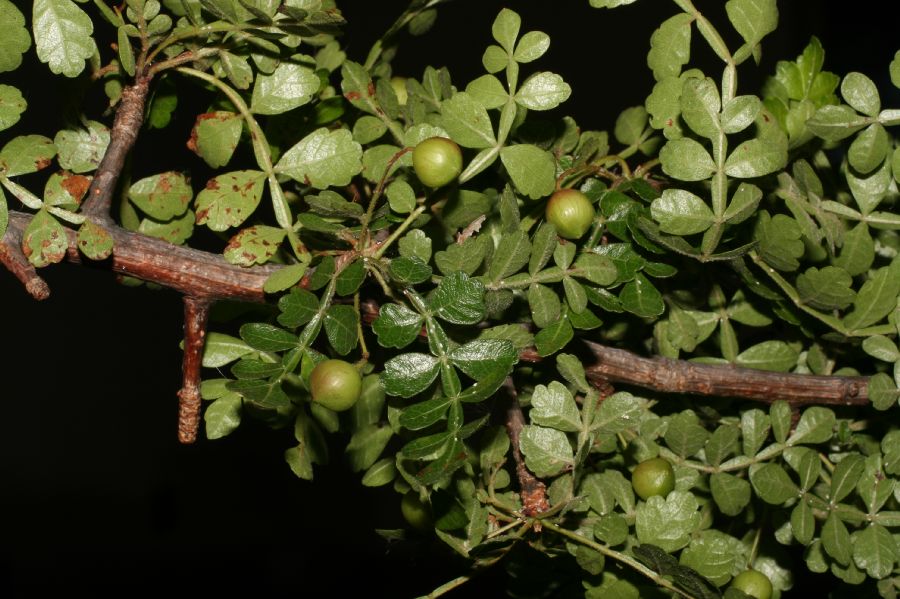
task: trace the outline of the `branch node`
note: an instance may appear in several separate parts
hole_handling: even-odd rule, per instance
[[[26,292],[36,300],[40,301],[48,298],[50,294],[50,288],[41,276],[37,274],[36,269],[28,261],[19,248],[18,240],[14,230],[9,229],[5,240],[0,240],[0,262],[24,285]]]
[[[201,417],[200,374],[209,310],[211,303],[209,299],[189,296],[184,296],[184,331],[183,384],[177,394],[179,399],[178,432],[179,441],[184,444],[194,443],[197,437]]]

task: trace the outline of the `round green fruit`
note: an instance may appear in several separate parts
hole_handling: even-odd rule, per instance
[[[401,501],[401,511],[404,518],[411,527],[421,532],[426,532],[431,530],[433,524],[429,507],[420,500],[417,492],[413,491],[408,491],[403,497]]]
[[[406,77],[394,76],[390,78],[390,83],[398,100],[399,105],[403,106],[407,103],[408,95],[406,84]]]
[[[645,500],[653,496],[667,496],[675,487],[675,476],[671,464],[663,458],[654,458],[641,462],[632,473],[632,485],[638,496]]]
[[[592,225],[595,214],[593,206],[588,198],[582,193],[573,189],[562,189],[552,195],[546,206],[546,219],[555,226],[557,232],[561,237],[572,240],[578,239],[584,235]]]
[[[359,398],[361,391],[361,377],[357,369],[352,365],[345,361],[337,359],[328,359],[316,365],[310,376],[310,388],[313,401],[325,407],[335,411],[343,411],[352,407]]]
[[[431,137],[420,142],[413,151],[412,156],[413,165],[416,175],[423,184],[429,187],[436,188],[444,186],[457,178],[462,170],[462,154],[458,145],[450,139],[443,137]]]
[[[750,569],[740,573],[732,582],[731,586],[756,599],[770,599],[773,592],[773,587],[768,577],[764,574],[758,571]]]

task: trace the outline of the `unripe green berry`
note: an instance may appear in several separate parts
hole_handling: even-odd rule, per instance
[[[429,507],[420,500],[417,492],[413,491],[408,491],[403,497],[401,501],[401,511],[404,518],[411,527],[421,532],[427,532],[433,527],[431,513]]]
[[[582,192],[572,189],[562,189],[553,194],[547,204],[545,214],[548,221],[553,224],[561,237],[572,240],[580,239],[591,227],[595,214],[593,206],[588,198]]]
[[[632,473],[632,485],[638,496],[645,500],[653,496],[666,496],[674,489],[675,483],[674,471],[670,463],[662,458],[654,458],[641,462]]]
[[[406,77],[394,76],[389,80],[394,91],[400,106],[404,106],[407,102],[408,97],[408,93],[406,85]]]
[[[740,573],[733,580],[731,586],[756,599],[770,599],[773,592],[773,588],[770,580],[766,575],[758,571],[750,569]]]
[[[343,411],[352,407],[359,398],[362,386],[359,371],[352,365],[345,361],[337,359],[329,359],[317,364],[310,375],[310,388],[313,401],[318,403],[325,407],[335,411]]]
[[[462,170],[462,154],[458,145],[450,139],[443,137],[433,137],[421,141],[414,149],[412,155],[413,167],[418,178],[426,186],[436,188],[446,185],[457,178]]]

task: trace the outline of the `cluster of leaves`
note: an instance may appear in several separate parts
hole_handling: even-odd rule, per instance
[[[420,78],[396,76],[390,65],[402,29],[421,35],[434,23],[436,2],[415,0],[361,63],[348,59],[337,38],[343,17],[329,0],[127,0],[123,7],[96,0],[94,17],[70,0],[34,0],[31,24],[37,56],[55,74],[101,80],[112,110],[152,79],[146,127],[169,128],[181,86],[192,80],[209,103],[187,133],[187,146],[215,173],[197,193],[186,172],[160,172],[123,185],[119,224],[126,229],[185,245],[202,225],[220,237],[223,258],[234,266],[281,265],[264,283],[273,303],[234,328],[208,333],[202,365],[221,373],[202,382],[207,438],[226,437],[249,415],[278,428],[293,427],[296,444],[284,453],[291,470],[305,480],[329,457],[325,433],[346,433],[346,459],[365,485],[416,493],[431,509],[437,536],[479,567],[494,563],[526,540],[551,559],[579,566],[578,592],[589,597],[650,597],[656,588],[689,597],[713,597],[748,565],[768,575],[777,595],[791,588],[797,568],[830,573],[848,584],[875,584],[884,598],[900,589],[900,433],[863,415],[811,407],[798,414],[781,401],[764,410],[721,400],[673,401],[621,391],[604,397],[586,381],[580,336],[674,358],[794,373],[871,374],[868,394],[876,410],[896,405],[900,380],[900,237],[896,206],[900,151],[889,130],[900,123],[900,109],[883,109],[873,80],[858,72],[839,77],[824,70],[824,50],[815,38],[795,61],[781,62],[760,95],[738,95],[738,66],[760,57],[762,39],[778,25],[775,0],[728,0],[724,12],[743,43],[732,53],[711,21],[686,0],[652,35],[647,61],[656,81],[645,105],[624,110],[609,133],[585,129],[553,112],[572,92],[559,74],[533,69],[551,45],[545,32],[522,30],[518,14],[503,9],[490,26],[494,42],[482,54],[483,76],[455,85],[447,69],[427,68]],[[115,253],[111,233],[78,210],[114,131],[85,114],[80,122],[49,137],[19,134],[0,147],[0,186],[34,213],[22,239],[23,254],[38,268],[62,260],[68,245],[65,223],[78,226],[78,249],[95,261]],[[316,364],[332,356],[351,358],[364,375],[361,398],[341,415],[310,401],[309,376]],[[459,181],[438,190],[421,185],[412,169],[411,149],[431,136],[453,139],[466,153]],[[596,208],[592,228],[580,241],[563,240],[543,217],[547,197],[559,188],[578,188]],[[0,0],[0,72],[16,70],[32,44],[25,17],[9,0]],[[628,475],[638,462],[660,455],[675,465],[676,489],[664,497],[636,500]],[[529,471],[546,482],[551,509],[534,520],[514,483],[519,451]],[[688,67],[695,29],[725,65],[716,77]],[[20,89],[0,83],[0,131],[14,126],[27,106]],[[501,421],[511,401],[525,407],[526,423],[514,448]],[[98,18],[116,28],[115,53],[104,57],[93,36]],[[7,198],[0,190],[0,236],[8,226]],[[891,65],[891,81],[900,88],[900,53]],[[619,0],[591,0],[597,8],[631,3]],[[605,567],[608,558],[630,566],[625,571]]]

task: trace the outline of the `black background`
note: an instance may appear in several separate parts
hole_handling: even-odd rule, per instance
[[[3,385],[0,389],[0,597],[39,597],[65,590],[97,597],[158,593],[168,597],[249,594],[261,597],[362,594],[377,597],[413,597],[461,573],[462,564],[428,538],[388,545],[372,529],[402,526],[396,494],[363,488],[341,463],[339,450],[331,467],[317,467],[313,484],[295,478],[281,457],[293,441],[289,431],[272,432],[253,420],[226,439],[183,446],[176,441],[176,391],[180,384],[181,301],[173,292],[123,287],[102,270],[63,265],[44,271],[53,293],[44,303],[33,302],[10,275],[0,272],[0,293]],[[583,128],[610,129],[619,110],[642,102],[653,82],[645,62],[648,38],[660,19],[649,8],[660,0],[647,0],[613,11],[590,10],[587,0],[537,1],[452,0],[443,10],[432,33],[407,42],[394,66],[397,73],[419,76],[426,64],[448,65],[458,87],[481,73],[480,54],[490,41],[490,22],[503,4],[523,15],[523,31],[540,28],[552,37],[550,53],[535,68],[560,72],[574,89],[566,106]],[[815,33],[826,45],[826,69],[841,73],[857,69],[875,78],[883,90],[890,90],[886,64],[900,46],[895,13],[886,15],[883,0],[859,0],[853,3],[781,2],[782,28],[765,41],[763,66],[742,69],[740,92],[753,93],[778,59],[793,59]],[[362,62],[373,40],[389,25],[404,3],[350,1],[342,6],[350,23],[346,37],[350,57]],[[14,81],[28,94],[28,118],[12,132],[31,133],[57,118],[57,88],[45,86],[40,65],[32,71],[0,76],[0,82]],[[499,572],[451,593],[450,598],[492,595],[502,576]],[[178,123],[180,140],[187,138],[193,115]],[[138,148],[138,159],[152,162],[154,147]],[[693,46],[702,59],[716,65],[697,42]],[[718,1],[698,5],[718,15]],[[896,90],[885,105],[898,106]]]

